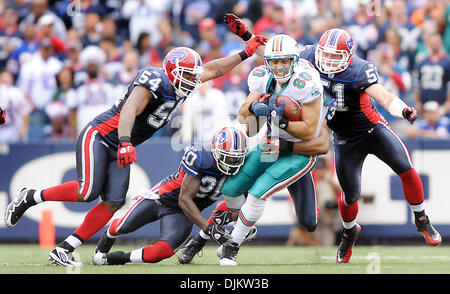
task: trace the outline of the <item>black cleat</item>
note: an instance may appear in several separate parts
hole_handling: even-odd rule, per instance
[[[36,203],[33,197],[33,195],[36,190],[27,188],[22,188],[18,192],[16,197],[8,206],[5,212],[5,222],[7,227],[11,227],[15,226],[21,217],[27,209],[37,204]]]
[[[431,246],[437,246],[441,244],[442,240],[441,235],[437,231],[431,224],[429,220],[428,216],[422,216],[420,217],[415,219],[416,228],[419,233],[424,237],[427,244]]]
[[[197,254],[202,251],[202,249],[208,240],[204,239],[197,235],[197,236],[190,240],[189,241],[181,250],[179,255],[178,256],[178,261],[182,264],[189,264],[195,256]]]
[[[235,242],[231,240],[229,240],[222,245],[221,246],[221,255],[222,255],[219,262],[221,266],[236,266],[237,264],[236,259],[239,249],[239,245]]]
[[[344,229],[344,230],[340,244],[337,253],[336,262],[339,263],[347,263],[350,259],[352,254],[352,250],[355,243],[360,232],[361,228],[357,223],[353,228],[348,230]]]
[[[116,240],[116,238],[109,238],[107,234],[107,231],[105,231],[100,239],[97,244],[94,253],[99,253],[97,252],[104,253],[108,253],[114,244]]]

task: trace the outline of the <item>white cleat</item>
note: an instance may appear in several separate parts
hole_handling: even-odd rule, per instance
[[[105,253],[97,252],[97,254],[96,252],[92,258],[92,263],[95,265],[108,265],[107,260],[107,255]]]
[[[84,264],[83,263],[74,259],[71,252],[68,250],[61,247],[56,247],[51,251],[49,255],[49,259],[53,264],[61,266],[72,267],[77,266],[81,266]]]

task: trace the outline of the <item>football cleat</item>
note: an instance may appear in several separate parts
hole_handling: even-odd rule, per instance
[[[360,225],[356,224],[352,229],[348,230],[344,230],[340,244],[337,253],[336,262],[339,263],[347,263],[350,259],[352,254],[352,250],[354,245],[361,230],[361,229]]]
[[[222,256],[220,259],[219,264],[222,266],[237,266],[236,258],[239,250],[239,245],[235,242],[231,240],[228,240],[228,241],[224,243],[221,247],[222,247],[221,252]]]
[[[424,216],[417,218],[415,221],[417,231],[423,236],[427,244],[431,246],[438,246],[441,244],[442,240],[441,235],[437,231],[431,224],[429,220],[428,216]]]
[[[189,264],[195,256],[197,254],[202,250],[207,241],[207,239],[203,239],[198,234],[196,237],[191,239],[181,250],[179,255],[178,256],[178,261],[182,264]]]
[[[100,239],[97,244],[94,253],[99,253],[97,252],[104,253],[108,253],[113,245],[114,245],[116,238],[109,238],[107,234],[107,231],[105,231]]]
[[[92,263],[95,265],[108,265],[107,258],[107,254],[105,253],[100,252],[96,252],[92,258]]]
[[[256,236],[257,232],[257,228],[256,226],[252,226],[251,230],[249,232],[246,237],[243,241],[243,242],[248,241],[250,241]],[[223,245],[219,246],[219,247],[216,252],[218,257],[221,258],[223,257],[222,250],[223,249]]]
[[[64,248],[60,247],[56,247],[51,251],[49,255],[49,260],[53,262],[52,263],[56,265],[69,267],[78,266],[83,266],[82,262],[78,261],[75,260],[72,255],[72,252]]]
[[[5,212],[5,222],[7,227],[11,227],[15,226],[21,217],[27,209],[37,204],[36,203],[33,198],[33,195],[36,190],[24,187],[19,190],[16,194],[16,198],[9,204]]]

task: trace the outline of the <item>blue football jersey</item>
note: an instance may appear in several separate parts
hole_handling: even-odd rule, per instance
[[[100,114],[89,123],[97,129],[109,145],[117,147],[119,143],[118,132],[118,125],[121,110],[135,86],[142,86],[151,91],[153,97],[141,114],[137,116],[131,133],[131,143],[135,146],[147,140],[157,131],[168,123],[178,107],[184,100],[177,97],[173,88],[166,74],[159,68],[149,67],[140,70],[128,87],[126,91],[110,109]]]
[[[420,84],[420,90],[421,102],[425,103],[429,101],[435,101],[442,105],[447,99],[448,85],[447,85],[450,80],[450,60],[446,55],[436,60],[432,60],[430,57],[421,62],[418,67],[418,76]]]
[[[333,75],[320,74],[325,93],[336,99],[337,104],[337,108],[332,118],[328,120],[328,124],[329,128],[342,137],[352,137],[367,132],[380,122],[386,123],[382,117],[377,111],[369,95],[365,93],[365,89],[373,84],[378,83],[379,78],[376,67],[371,63],[355,55],[352,61],[346,70]],[[315,62],[315,45],[309,45],[304,47],[300,53],[300,57],[308,60],[317,69]]]
[[[198,150],[194,145],[186,148],[179,166],[178,172],[170,175],[156,185],[156,187],[151,189],[154,193],[158,193],[160,202],[167,206],[180,210],[182,209],[178,206],[178,201],[182,182],[186,173],[188,173],[200,180],[200,187],[198,193],[193,199],[199,209],[202,210],[217,201],[220,196],[220,191],[226,177],[217,167],[215,160],[210,150]]]

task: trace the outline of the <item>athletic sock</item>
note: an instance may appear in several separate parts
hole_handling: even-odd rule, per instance
[[[246,201],[239,211],[239,216],[231,235],[233,239],[233,241],[241,245],[243,241],[248,234],[254,224],[261,218],[263,214],[266,201],[249,194]]]
[[[340,198],[338,200],[338,204],[344,229],[351,229],[356,223],[356,218],[359,210],[358,203],[359,202],[354,202],[354,203],[350,205],[346,205],[344,198],[344,194],[342,193]]]
[[[403,173],[399,174],[399,176],[402,182],[404,196],[410,207],[414,213],[417,220],[417,218],[425,215],[424,194],[423,186],[420,177],[416,171],[417,170],[413,169],[413,168]]]
[[[109,221],[112,217],[114,215],[101,204],[103,203],[99,203],[88,212],[83,222],[77,229],[74,233],[79,237],[82,243],[87,240],[104,227]]]
[[[74,202],[78,202],[78,181],[69,181],[53,187],[42,190],[35,194],[34,199],[37,200],[42,200],[40,201],[35,201],[38,203],[44,201],[53,201]]]

